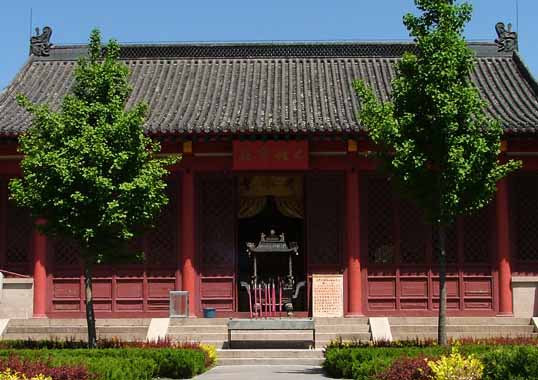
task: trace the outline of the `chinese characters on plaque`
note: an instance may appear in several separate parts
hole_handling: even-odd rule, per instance
[[[233,164],[234,170],[304,170],[308,169],[308,141],[233,141]]]
[[[328,275],[312,274],[312,294],[313,300],[312,309],[314,318],[319,317],[343,317],[344,313],[343,286],[343,275]]]

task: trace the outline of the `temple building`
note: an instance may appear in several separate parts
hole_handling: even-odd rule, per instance
[[[147,255],[144,263],[98,266],[93,282],[97,318],[132,318],[168,316],[170,290],[189,291],[189,315],[202,317],[203,309],[215,308],[218,316],[247,316],[250,311],[248,285],[253,279],[253,254],[257,254],[257,282],[263,278],[288,278],[290,267],[294,286],[294,316],[312,316],[314,279],[321,275],[333,275],[341,281],[341,316],[435,316],[438,308],[438,269],[433,228],[423,222],[421,211],[398,196],[390,181],[379,172],[371,153],[374,147],[357,118],[360,104],[351,85],[354,79],[363,79],[383,99],[389,99],[395,66],[405,52],[415,50],[413,42],[376,42],[172,44],[127,44],[121,46],[121,59],[129,68],[133,90],[127,108],[141,101],[150,105],[145,127],[147,134],[162,143],[163,153],[182,153],[183,158],[168,178],[169,203],[160,216],[156,228],[135,241]],[[515,158],[522,160],[525,167],[498,183],[498,194],[481,213],[458,219],[448,236],[448,309],[451,316],[538,315],[538,115],[538,86],[519,54],[514,36],[500,32],[498,41],[468,43],[476,54],[476,67],[471,77],[487,104],[487,114],[503,123],[502,159]],[[8,198],[8,179],[21,175],[17,139],[31,124],[31,116],[15,102],[16,94],[25,94],[31,101],[57,108],[73,84],[73,71],[78,58],[88,53],[85,45],[50,45],[50,28],[34,38],[29,59],[0,97],[0,268],[4,275],[4,293],[0,303],[0,317],[80,318],[84,316],[84,281],[76,247],[72,242],[49,239],[37,233],[27,212],[16,207]],[[9,281],[29,284],[23,297],[9,303]],[[274,247],[285,241],[280,255],[263,255],[263,244]]]

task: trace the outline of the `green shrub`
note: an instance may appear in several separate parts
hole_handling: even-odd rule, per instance
[[[336,378],[349,378],[361,380],[372,379],[379,375],[388,369],[396,359],[403,357],[434,356],[438,356],[446,351],[440,347],[414,348],[410,347],[400,348],[365,347],[363,348],[330,348],[325,351],[325,359],[323,366],[329,375]]]
[[[496,349],[488,352],[483,355],[482,359],[484,366],[484,380],[538,380],[538,348],[534,346],[521,346],[519,347],[505,347]]]
[[[200,349],[147,349],[130,348],[128,349],[99,349],[89,350],[85,349],[37,350],[0,350],[0,358],[15,354],[22,359],[35,360],[49,360],[53,365],[58,366],[70,364],[83,364],[101,380],[149,380],[156,377],[183,378],[189,378],[201,373],[205,370],[206,354]]]
[[[414,347],[407,346],[385,347],[380,347],[366,346],[362,347],[339,345],[333,345],[325,350],[325,359],[323,366],[327,373],[334,378],[348,378],[360,380],[370,380],[380,376],[382,373],[386,372],[389,368],[397,359],[422,357],[436,358],[450,353],[449,349],[438,346]],[[485,345],[470,345],[460,347],[461,352],[466,355],[473,354],[480,358],[492,348]]]
[[[428,365],[433,373],[433,379],[438,380],[458,380],[462,379],[469,380],[481,380],[484,367],[480,360],[479,360],[473,355],[464,355],[459,352],[458,346],[454,346],[450,355],[446,356],[444,355],[439,359],[435,361],[429,361]]]

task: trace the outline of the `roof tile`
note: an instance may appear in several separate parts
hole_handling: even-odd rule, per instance
[[[130,82],[133,88],[127,107],[143,101],[150,105],[145,127],[149,134],[167,134],[239,132],[252,133],[356,132],[361,130],[356,118],[360,106],[352,87],[353,79],[364,79],[382,100],[390,98],[391,82],[395,75],[395,64],[403,53],[415,49],[411,43],[297,43],[292,44],[148,45],[122,47],[122,57],[131,70]],[[538,87],[515,55],[498,53],[494,44],[473,44],[478,62],[471,77],[488,104],[487,113],[500,120],[508,133],[533,132],[538,126]],[[15,95],[19,93],[27,95],[33,102],[49,104],[53,109],[58,109],[61,101],[73,85],[73,71],[76,59],[85,53],[85,47],[52,47],[50,56],[41,58],[32,57],[8,88],[0,96],[0,135],[17,135],[28,128],[32,117],[16,104]]]

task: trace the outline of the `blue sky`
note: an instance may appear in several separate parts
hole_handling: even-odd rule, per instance
[[[33,26],[50,25],[53,29],[52,42],[57,44],[76,43],[85,43],[92,28],[99,27],[106,39],[113,37],[122,42],[209,41],[311,40],[405,40],[410,38],[402,23],[403,13],[415,10],[413,0],[234,0],[155,0],[151,1],[129,0],[94,0],[90,1],[70,0],[0,0],[0,24],[7,33],[3,33],[2,50],[0,61],[0,90],[8,85],[28,57],[28,42],[30,31],[30,8],[33,8]],[[474,16],[466,31],[467,39],[493,41],[496,37],[494,26],[497,21],[512,22],[516,29],[516,0],[470,0],[474,7]],[[538,50],[536,46],[538,35],[538,0],[519,0],[519,16],[520,52],[534,75],[538,75]]]

